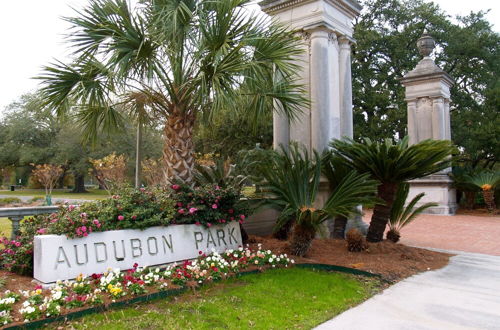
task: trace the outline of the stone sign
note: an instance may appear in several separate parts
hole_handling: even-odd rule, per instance
[[[215,225],[209,228],[193,225],[174,225],[166,227],[154,227],[143,230],[118,230],[94,233],[84,238],[68,238],[63,235],[42,235],[34,237],[34,278],[44,283],[76,278],[79,274],[90,275],[94,273],[103,273],[109,268],[131,269],[135,262],[140,266],[148,266],[161,265],[178,261],[196,258],[200,251],[207,252],[215,251],[222,252],[228,249],[233,249],[242,245],[240,227],[236,221],[225,225]]]

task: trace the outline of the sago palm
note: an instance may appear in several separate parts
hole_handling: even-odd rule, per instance
[[[400,233],[401,229],[410,223],[420,214],[428,208],[437,206],[437,203],[426,203],[416,208],[417,203],[425,196],[424,192],[417,195],[405,206],[409,192],[410,186],[407,182],[399,184],[391,211],[389,222],[389,230],[386,235],[387,239],[397,243],[401,237]]]
[[[97,131],[118,126],[121,118],[117,105],[121,102],[120,96],[133,91],[147,96],[147,112],[153,121],[164,127],[163,167],[165,182],[180,181],[186,183],[192,183],[194,162],[193,129],[196,121],[200,119],[209,120],[224,110],[239,111],[256,121],[273,108],[291,118],[306,101],[301,87],[295,83],[297,65],[292,61],[301,51],[296,37],[284,27],[275,23],[262,14],[251,13],[246,8],[251,0],[143,0],[136,3],[125,0],[90,0],[88,5],[78,12],[76,17],[65,19],[73,25],[68,40],[75,61],[68,64],[58,62],[46,67],[38,79],[42,80],[42,90],[49,106],[60,114],[68,112],[69,104],[78,104],[70,111],[77,114],[89,137],[95,136]]]
[[[391,139],[387,139],[383,142],[374,142],[369,139],[365,139],[361,142],[356,142],[350,139],[332,141],[331,146],[334,153],[343,158],[345,163],[360,173],[367,173],[380,182],[377,195],[384,203],[375,205],[366,240],[373,242],[383,241],[383,234],[389,219],[397,188],[399,183],[423,177],[443,170],[450,166],[450,157],[454,149],[449,141],[443,140],[425,140],[413,145],[408,145],[408,136],[396,142]]]
[[[306,151],[292,144],[288,151],[282,149],[263,172],[265,183],[264,187],[269,196],[267,204],[279,210],[280,214],[277,223],[278,228],[291,220],[294,224],[290,243],[291,251],[294,255],[302,256],[306,254],[314,238],[324,222],[333,217],[341,216],[348,217],[354,212],[357,205],[373,203],[376,189],[376,182],[369,179],[369,174],[357,175],[353,172],[343,178],[339,184],[325,202],[321,205],[316,205],[316,199],[319,189],[322,164],[322,160],[317,152],[313,152],[312,156]]]
[[[344,178],[352,172],[357,172],[350,167],[346,165],[342,158],[333,154],[329,150],[323,154],[322,159],[322,169],[323,175],[327,178],[331,191],[334,191],[340,184]],[[345,235],[345,231],[348,219],[344,216],[337,216],[334,220],[333,227],[331,231],[330,237],[335,238],[344,239]]]
[[[488,171],[485,170],[472,176],[467,176],[467,182],[476,186],[480,188],[482,192],[484,200],[486,204],[489,211],[493,212],[496,208],[494,195],[496,186],[500,184],[500,172]]]

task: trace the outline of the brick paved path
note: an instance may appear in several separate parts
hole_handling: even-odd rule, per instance
[[[500,256],[500,216],[486,216],[464,215],[447,216],[435,215],[420,215],[411,223],[402,229],[401,236],[401,241],[403,244],[421,247],[425,247],[487,254]],[[372,213],[368,210],[364,217],[365,221],[370,219]]]

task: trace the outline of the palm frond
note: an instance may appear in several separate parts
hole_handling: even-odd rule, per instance
[[[454,151],[451,142],[444,140],[425,140],[413,145],[408,146],[408,136],[394,143],[391,139],[386,139],[383,143],[373,142],[369,139],[366,139],[362,142],[356,142],[351,139],[337,140],[330,142],[334,153],[341,157],[347,165],[361,173],[369,173],[375,178],[382,182],[391,182],[396,183],[410,180],[426,176],[440,171],[449,167],[451,162],[450,157]]]
[[[491,188],[489,189],[494,189],[496,186],[500,184],[500,172],[490,171],[485,170],[470,176],[466,176],[466,181],[471,184],[475,185],[477,187],[481,188],[485,186],[489,186]]]
[[[438,206],[438,203],[426,203],[416,208],[415,207],[419,202],[425,195],[423,192],[417,195],[405,206],[410,189],[410,185],[407,183],[401,183],[398,187],[393,205],[391,209],[391,212],[389,220],[389,228],[392,230],[399,231],[405,226],[412,222],[417,216],[429,208]]]

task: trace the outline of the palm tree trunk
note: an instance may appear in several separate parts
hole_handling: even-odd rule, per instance
[[[296,224],[293,229],[290,246],[291,254],[298,256],[304,256],[308,251],[311,245],[316,233],[314,229]]]
[[[473,209],[474,207],[475,198],[476,192],[474,191],[466,191],[464,192],[465,196],[465,201],[466,199],[465,205],[466,203],[465,207],[468,209]]]
[[[483,197],[486,204],[489,212],[493,212],[495,210],[496,206],[495,207],[494,193],[494,189],[489,189],[491,190],[482,190]]]
[[[333,230],[330,235],[331,238],[340,239],[344,239],[345,237],[345,230],[348,219],[342,216],[338,216],[334,219]]]
[[[397,188],[397,184],[393,183],[383,183],[378,186],[378,197],[382,199],[385,202],[384,205],[377,204],[374,209],[370,224],[367,235],[367,240],[370,242],[379,242],[383,240],[383,235],[390,216],[391,209],[394,201],[395,195]]]
[[[164,142],[163,157],[164,165],[163,169],[164,179],[167,184],[178,183],[184,183],[189,185],[193,185],[193,171],[195,162],[193,138],[194,117],[174,113],[169,116],[165,124],[164,132],[165,144]]]

